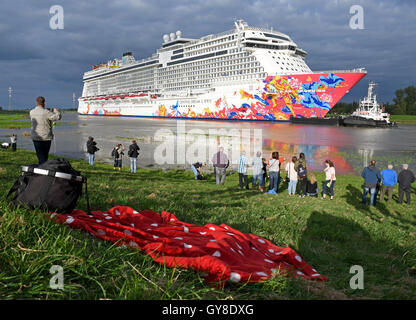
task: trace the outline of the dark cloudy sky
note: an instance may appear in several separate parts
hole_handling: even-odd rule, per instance
[[[82,0],[53,1],[41,0],[2,0],[0,10],[0,106],[8,107],[8,87],[13,86],[13,105],[20,108],[32,106],[36,97],[42,95],[46,97],[48,106],[67,108],[72,107],[72,92],[79,96],[82,92],[82,74],[96,63],[118,57],[125,51],[132,51],[136,59],[148,57],[161,46],[163,34],[181,30],[183,37],[198,38],[208,34],[223,32],[233,28],[233,21],[237,18],[243,18],[251,26],[269,27],[287,34],[302,48],[308,52],[307,62],[312,70],[326,70],[365,67],[369,74],[342,100],[348,102],[356,100],[365,95],[369,79],[379,83],[379,101],[391,101],[397,89],[416,84],[416,0],[260,0],[256,1],[236,0],[178,0],[174,1],[160,0]],[[53,30],[48,26],[52,16],[49,12],[51,5],[62,5],[64,12],[64,30]],[[364,30],[354,30],[349,27],[351,5],[361,5],[364,10]]]

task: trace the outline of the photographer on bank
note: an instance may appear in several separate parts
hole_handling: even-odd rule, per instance
[[[31,135],[38,159],[40,165],[41,164],[47,161],[51,144],[53,137],[52,126],[54,121],[57,121],[61,119],[61,114],[58,109],[54,108],[52,112],[45,108],[45,97],[39,96],[36,100],[36,107],[30,111],[30,118],[32,122],[32,128]]]

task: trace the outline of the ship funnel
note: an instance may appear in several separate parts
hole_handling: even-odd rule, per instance
[[[175,34],[174,33],[170,33],[170,40],[173,41],[175,40]]]
[[[176,33],[177,39],[181,38],[182,33],[179,29]]]
[[[170,42],[169,41],[169,35],[167,34],[166,33],[163,37],[163,39],[164,43]]]

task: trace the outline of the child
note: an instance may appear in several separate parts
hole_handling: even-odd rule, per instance
[[[118,170],[121,171],[122,165],[122,155],[124,155],[124,154],[123,150],[125,149],[124,145],[120,144],[116,144],[116,145],[112,152],[112,155],[114,159],[114,171],[118,166]]]
[[[311,172],[308,176],[308,178],[306,184],[306,196],[310,196],[317,197],[318,195],[318,187],[316,178],[314,174],[312,173]]]
[[[16,134],[12,134],[11,139],[10,137],[12,147],[12,151],[16,152],[17,141],[17,137]]]
[[[263,176],[263,186],[262,184],[263,190],[266,182],[266,180],[267,176],[268,178],[267,171],[267,162],[265,158],[262,158],[263,168],[262,166]],[[261,191],[263,191],[262,189]]]

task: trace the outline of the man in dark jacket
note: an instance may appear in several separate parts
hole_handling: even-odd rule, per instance
[[[370,191],[370,205],[375,206],[375,202],[376,190],[377,185],[381,180],[381,176],[379,171],[375,166],[376,162],[375,160],[371,160],[369,166],[365,168],[364,169],[361,176],[364,178],[364,190],[363,194],[362,203],[365,204],[367,203],[367,195]]]
[[[130,157],[131,167],[131,173],[136,173],[137,169],[137,159],[139,154],[138,150],[139,152],[140,149],[135,140],[132,140],[132,143],[129,147],[128,156]]]
[[[87,144],[86,142],[88,156],[89,158],[89,163],[90,165],[94,165],[95,155],[95,151],[96,153],[99,149],[96,146],[96,142],[95,142],[93,137],[90,136],[88,139]]]
[[[398,185],[399,203],[401,204],[403,200],[404,193],[406,193],[407,204],[411,205],[410,204],[411,186],[411,184],[415,181],[415,177],[413,173],[413,172],[408,169],[408,164],[403,164],[402,168],[404,169],[399,173],[398,177],[398,181],[399,187]]]

